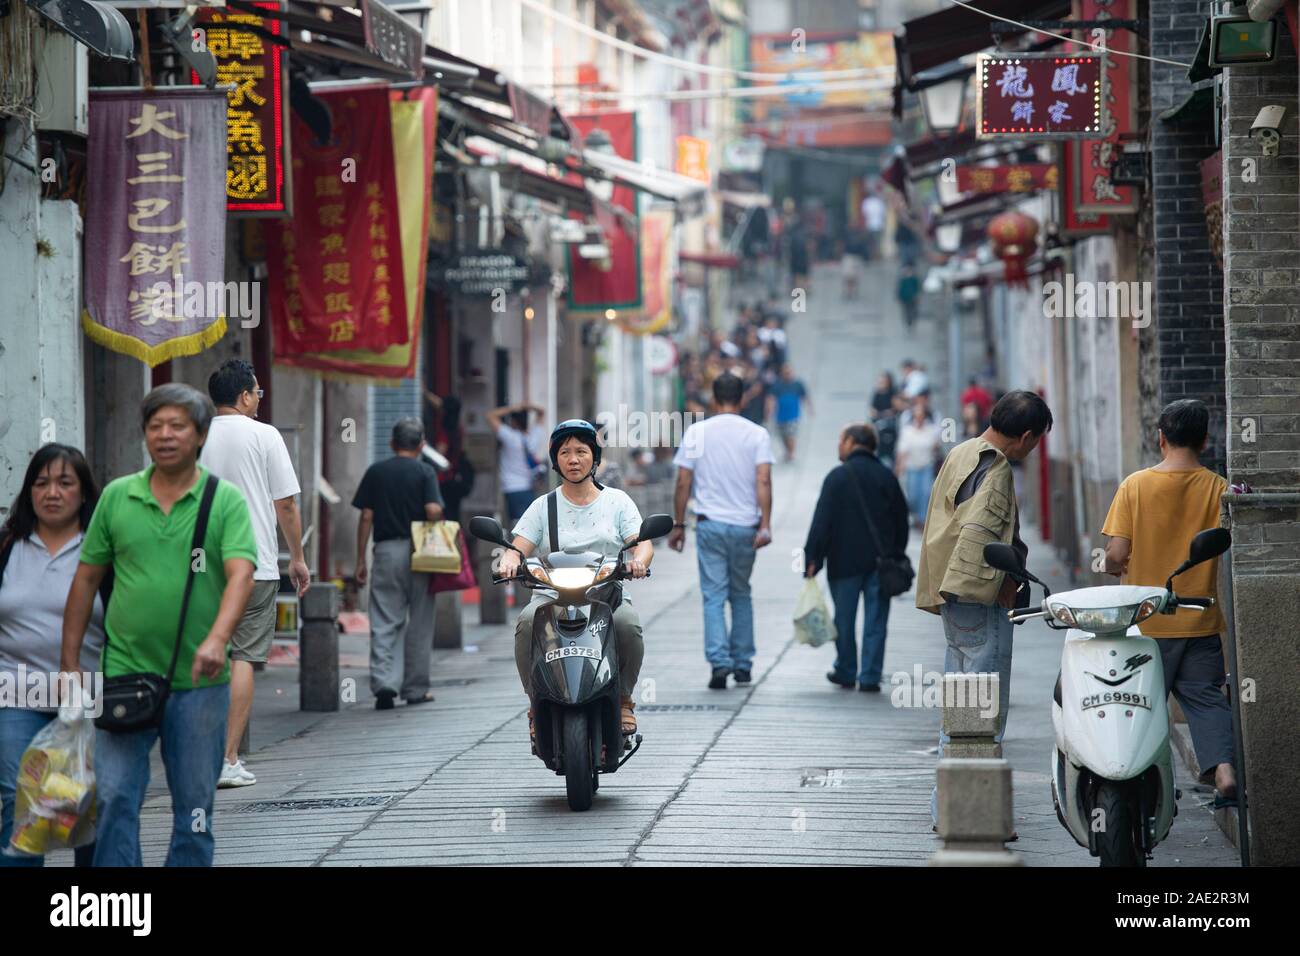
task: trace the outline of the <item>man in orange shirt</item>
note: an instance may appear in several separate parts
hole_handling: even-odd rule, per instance
[[[1118,488],[1101,532],[1109,537],[1106,549],[1106,573],[1122,576],[1123,584],[1163,585],[1169,573],[1185,560],[1192,537],[1204,530],[1219,527],[1220,498],[1228,489],[1226,480],[1200,465],[1199,457],[1207,442],[1209,416],[1205,404],[1197,400],[1183,399],[1165,406],[1158,421],[1161,463],[1130,475]],[[1144,636],[1156,638],[1161,651],[1166,687],[1175,694],[1186,716],[1204,782],[1212,775],[1220,803],[1236,800],[1231,711],[1222,689],[1226,679],[1220,635],[1225,623],[1218,605],[1205,610],[1179,608],[1174,615],[1154,615],[1138,625]],[[1176,590],[1187,596],[1216,597],[1218,559],[1194,567],[1179,577]]]

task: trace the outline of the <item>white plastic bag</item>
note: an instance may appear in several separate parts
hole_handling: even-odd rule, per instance
[[[13,829],[7,855],[43,855],[51,849],[81,847],[95,840],[95,780],[93,768],[94,727],[92,719],[78,708],[61,708],[60,715],[37,733],[22,756],[18,776]]]
[[[794,619],[795,636],[799,643],[817,647],[835,639],[836,635],[832,617],[815,578],[810,577],[806,579],[795,608]]]

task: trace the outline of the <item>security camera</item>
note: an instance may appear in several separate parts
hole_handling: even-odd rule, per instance
[[[1271,105],[1262,108],[1253,123],[1250,132],[1251,137],[1259,139],[1262,145],[1262,152],[1265,157],[1278,155],[1281,138],[1281,126],[1286,113],[1286,107],[1282,105]]]

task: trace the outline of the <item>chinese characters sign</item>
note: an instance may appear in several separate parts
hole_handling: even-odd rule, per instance
[[[592,312],[610,309],[640,309],[642,305],[638,194],[629,187],[619,184],[613,191],[611,205],[623,209],[631,223],[630,228],[624,228],[611,212],[605,216],[598,205],[597,214],[610,250],[609,267],[603,267],[594,261],[579,258],[573,245],[567,246],[570,281],[567,307],[572,312]],[[569,116],[572,127],[584,139],[596,128],[603,129],[609,136],[616,154],[626,159],[637,160],[636,113],[615,111]]]
[[[284,128],[286,74],[281,47],[242,27],[256,27],[278,36],[284,28],[281,21],[249,13],[202,8],[197,15],[196,30],[203,30],[203,41],[217,63],[217,84],[233,87],[227,92],[227,166],[226,189],[228,210],[237,213],[288,215],[290,211],[285,179],[288,143]],[[255,6],[272,11],[280,9],[277,3],[260,3]]]
[[[958,192],[1001,193],[1031,192],[1042,189],[1055,190],[1058,184],[1058,170],[1054,163],[1032,163],[1016,165],[979,166],[960,166],[956,168]]]
[[[377,88],[317,93],[331,113],[331,142],[321,145],[295,114],[292,133],[296,143],[292,182],[297,213],[292,220],[270,223],[266,231],[270,294],[277,353],[288,354],[353,349],[382,350],[409,340],[388,90]]]
[[[363,0],[361,5],[363,18],[363,30],[366,49],[380,58],[387,64],[417,80],[423,76],[423,39],[420,29],[396,12],[389,10],[382,0]]]
[[[1107,31],[1104,42],[1107,52],[1100,55],[1105,65],[1100,136],[1090,141],[1071,145],[1078,177],[1067,183],[1079,211],[1097,213],[1137,211],[1136,197],[1132,186],[1118,186],[1112,182],[1111,164],[1121,150],[1119,135],[1137,130],[1136,103],[1136,72],[1139,61],[1123,53],[1138,52],[1136,35],[1124,28]],[[1075,0],[1076,15],[1083,20],[1126,19],[1136,17],[1136,0]]]
[[[222,183],[225,177],[225,96],[219,91],[182,87],[171,90],[91,92],[87,167],[97,171],[88,189],[85,240],[85,309],[82,326],[92,340],[154,366],[176,356],[196,354],[220,339],[226,331],[224,269],[226,211]]]
[[[1100,56],[1066,56],[1055,54],[1019,54],[1006,56],[982,54],[977,57],[976,78],[978,122],[977,135],[982,139],[1003,137],[1050,139],[1099,135],[1104,91]]]

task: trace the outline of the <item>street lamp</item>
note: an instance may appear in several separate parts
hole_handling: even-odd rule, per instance
[[[938,137],[951,135],[961,128],[968,82],[973,70],[969,67],[962,67],[929,76],[918,75],[916,79],[916,91],[920,99],[926,123],[932,135]]]

